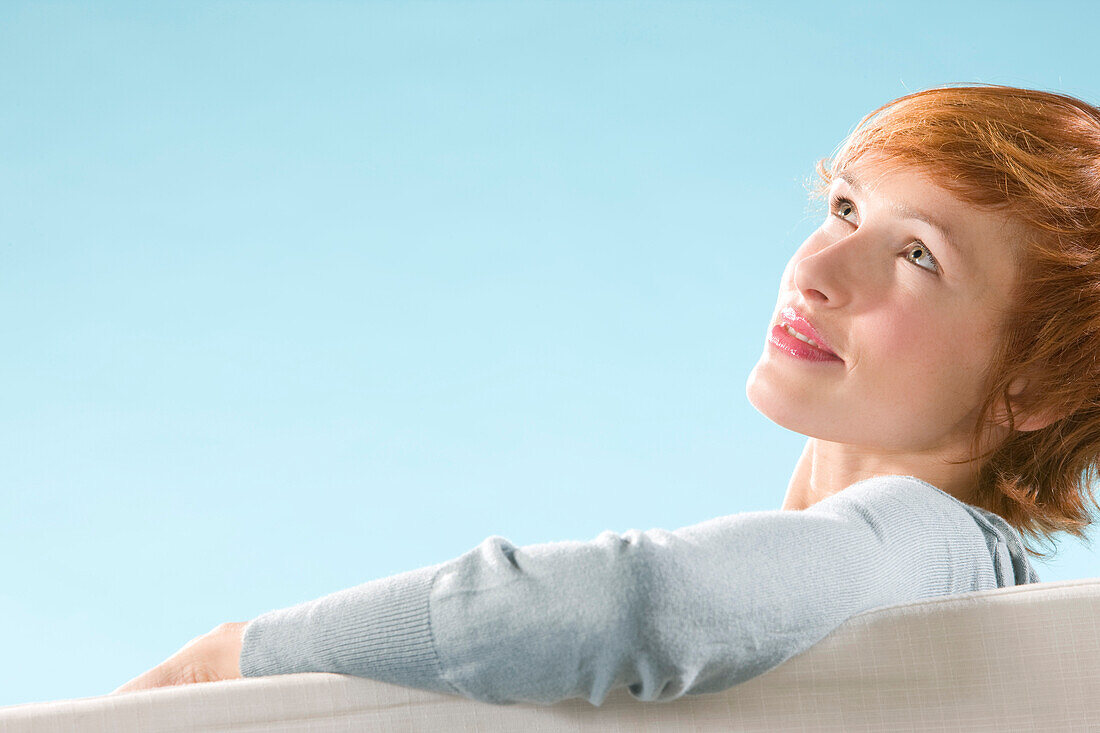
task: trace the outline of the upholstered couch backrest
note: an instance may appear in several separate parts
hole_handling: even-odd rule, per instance
[[[548,706],[522,705],[501,706],[359,678],[333,674],[295,674],[165,688],[119,695],[0,707],[0,729],[6,733],[158,731],[200,730],[239,733],[259,731],[403,731],[492,733],[498,731],[583,732],[692,731],[813,731],[952,730],[983,731],[1029,730],[1100,731],[1100,577],[1073,581],[1040,583],[944,597],[876,609],[854,616],[809,650],[758,677],[722,692],[684,697],[665,703],[642,703],[619,687],[597,708],[585,700],[571,700]]]

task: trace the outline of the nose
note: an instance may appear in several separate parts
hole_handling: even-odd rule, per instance
[[[822,243],[815,242],[814,238],[824,236],[824,232],[818,231],[795,256],[793,264],[793,284],[806,301],[832,307],[840,307],[849,301],[857,291],[865,291],[873,282],[873,263],[871,233],[862,228],[847,236]]]

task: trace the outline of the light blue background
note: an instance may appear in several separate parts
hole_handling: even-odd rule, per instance
[[[972,3],[870,4],[616,3],[8,3],[0,11],[0,463],[2,571],[0,705],[106,694],[223,621],[240,621],[369,580],[450,559],[496,533],[520,544],[594,537],[604,530],[675,528],[740,511],[778,509],[804,439],[759,415],[743,395],[746,378],[760,354],[784,264],[820,218],[804,191],[817,158],[828,155],[864,112],[907,92],[946,82],[981,81],[1056,89],[1100,103],[1095,31],[1100,14],[1092,4]],[[1099,575],[1098,553],[1067,539],[1056,562],[1035,565],[1045,581]]]

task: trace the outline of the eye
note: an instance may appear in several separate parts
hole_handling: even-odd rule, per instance
[[[925,256],[931,263],[933,268],[923,268],[928,269],[934,273],[939,273],[941,269],[936,258],[923,242],[916,240],[907,251],[908,254],[915,252],[919,253],[918,259]]]
[[[915,264],[922,258],[926,258],[931,263],[931,267],[917,265],[935,274],[941,273],[941,268],[937,260],[929,248],[921,240],[915,240],[907,251],[907,260],[909,253],[918,252],[917,260],[909,260]],[[855,213],[854,203],[849,199],[835,194],[830,200],[831,212],[843,220]]]
[[[854,204],[848,199],[838,195],[834,195],[831,199],[830,203],[832,211],[841,218],[845,218],[855,212]]]

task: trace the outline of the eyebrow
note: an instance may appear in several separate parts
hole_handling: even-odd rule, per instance
[[[914,209],[903,203],[892,202],[891,206],[896,213],[903,218],[921,221],[934,229],[947,245],[961,257],[965,259],[967,254],[956,242],[952,235],[949,227],[945,224],[922,211]],[[836,177],[848,183],[854,190],[862,192],[863,188],[860,181],[852,171],[841,171]]]

